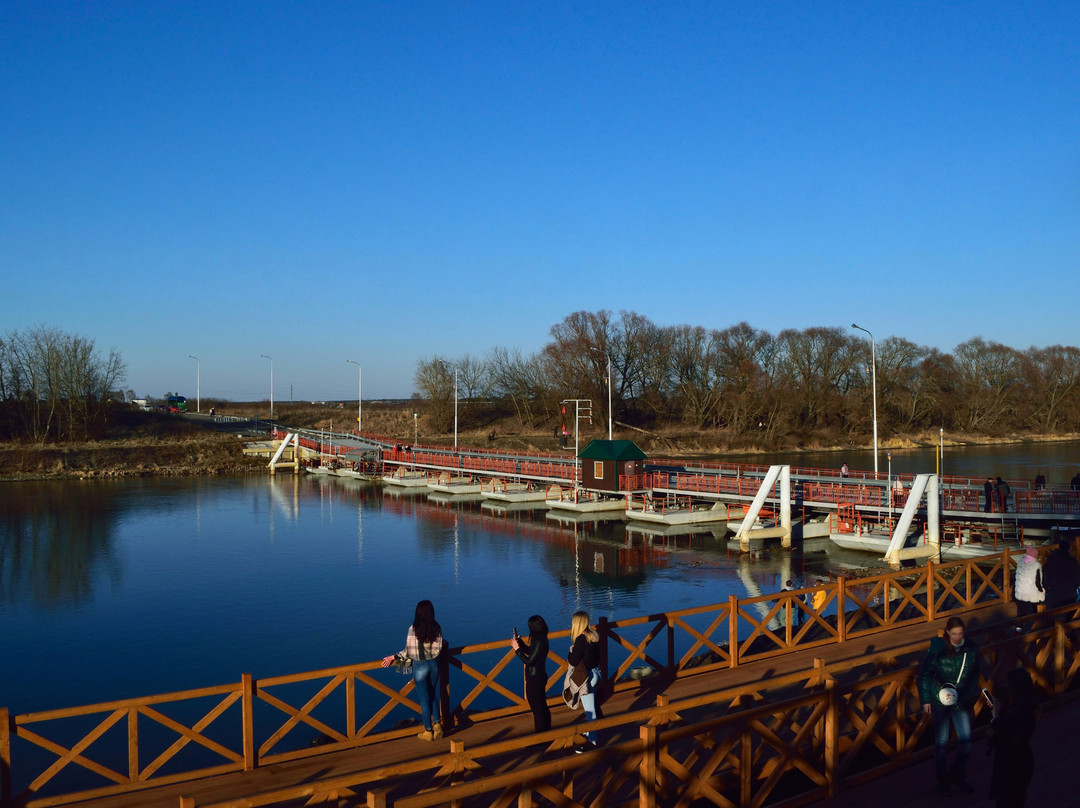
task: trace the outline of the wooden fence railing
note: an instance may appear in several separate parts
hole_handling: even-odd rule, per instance
[[[0,797],[5,805],[55,805],[76,798],[117,793],[224,772],[244,770],[414,733],[420,707],[413,697],[413,683],[371,662],[257,680],[246,674],[235,684],[23,715],[0,714]],[[624,620],[599,620],[603,669],[610,688],[619,691],[640,687],[642,679],[672,679],[842,642],[848,639],[1008,600],[1012,561],[1008,553],[833,583]],[[465,714],[474,722],[528,709],[520,691],[520,668],[505,640],[453,648],[446,662],[449,692],[442,698],[446,726]],[[555,651],[549,656],[549,690],[558,690],[567,664]],[[551,633],[553,649],[568,643],[568,630]]]
[[[830,796],[928,754],[931,744],[917,689],[918,663],[928,644],[923,640],[879,655],[827,665],[819,659],[809,670],[769,679],[758,688],[743,685],[677,701],[658,696],[655,705],[599,720],[470,748],[452,740],[449,752],[389,767],[360,771],[223,801],[197,803],[199,808],[251,808],[306,798],[346,797],[375,808],[432,808],[436,806],[530,806],[542,803],[572,807],[621,806],[794,806]],[[1014,635],[1010,626],[994,635],[972,631],[968,634],[982,645],[983,685],[995,687],[1012,667],[1027,668],[1046,707],[1080,693],[1080,653],[1074,637],[1080,630],[1080,604],[1056,611],[1057,620],[1025,617],[1026,633]],[[606,740],[599,749],[579,755],[566,754],[585,728],[601,733]],[[988,723],[987,710],[981,702],[974,709],[976,728]],[[182,797],[179,808],[197,808],[194,798]]]

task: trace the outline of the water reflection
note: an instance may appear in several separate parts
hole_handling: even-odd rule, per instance
[[[742,555],[716,527],[688,533],[650,530],[617,520],[554,516],[541,509],[484,506],[481,501],[431,498],[423,492],[374,486],[351,480],[284,475],[255,478],[6,484],[0,502],[0,674],[6,707],[22,712],[237,681],[243,671],[261,678],[379,658],[398,649],[416,600],[431,598],[454,645],[506,638],[533,613],[543,614],[551,626],[567,627],[573,612],[584,608],[595,618],[621,619],[695,607],[779,591],[787,579],[809,587],[839,574],[856,575],[876,562],[866,555],[837,550],[827,542]],[[1071,469],[1077,445],[1054,445],[1058,479]],[[1006,454],[989,454],[972,465],[1010,469]],[[64,653],[65,666],[54,664],[57,651]]]
[[[117,524],[124,514],[123,498],[106,484],[84,483],[27,483],[9,484],[0,502],[0,605],[9,608],[27,602],[48,607],[72,606],[93,600],[95,584],[103,579],[115,585],[121,581],[121,567],[115,556],[113,542]]]

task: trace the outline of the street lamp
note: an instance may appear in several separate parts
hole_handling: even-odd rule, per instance
[[[200,389],[201,383],[201,363],[198,357],[191,355],[188,356],[197,362],[197,414],[201,412],[201,399],[200,397],[201,393]]]
[[[612,441],[612,420],[613,416],[612,409],[612,388],[611,359],[610,355],[605,349],[605,351],[587,346],[591,350],[595,352],[602,353],[605,357],[607,361],[607,375],[608,397],[608,423],[609,429],[608,440]]]
[[[878,480],[878,428],[876,398],[876,345],[873,334],[867,329],[853,323],[852,328],[865,332],[870,336],[872,347],[872,389],[873,423],[874,463],[874,468],[875,480]]]
[[[355,364],[358,368],[358,436],[362,431],[362,369],[359,363],[353,360],[348,360],[347,358],[346,363]]]
[[[273,421],[274,417],[274,394],[273,371],[273,358],[264,354],[260,357],[270,360],[270,420]]]

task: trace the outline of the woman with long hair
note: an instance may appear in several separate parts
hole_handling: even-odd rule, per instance
[[[572,616],[570,640],[572,644],[566,660],[570,666],[584,665],[588,671],[587,692],[581,694],[581,703],[587,721],[591,722],[603,717],[597,702],[597,688],[601,679],[599,634],[590,626],[588,613],[584,611],[577,611]],[[585,732],[585,738],[589,745],[597,746],[597,733],[593,731]],[[575,752],[583,752],[588,747],[576,747]]]
[[[400,652],[383,658],[382,667],[388,667],[397,659],[402,660],[407,659],[412,661],[413,678],[421,708],[421,713],[424,729],[416,736],[427,741],[440,739],[443,735],[439,709],[439,666],[438,657],[445,647],[440,624],[436,621],[433,604],[428,600],[422,600],[416,604],[413,623],[408,629],[405,648]]]
[[[546,660],[549,650],[548,627],[543,617],[539,615],[532,615],[528,620],[529,636],[527,641],[517,635],[516,629],[511,641],[511,645],[517,656],[524,663],[525,685],[525,695],[533,715],[535,732],[542,732],[551,728],[551,716],[546,697],[547,683]]]

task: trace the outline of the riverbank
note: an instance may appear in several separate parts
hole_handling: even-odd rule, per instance
[[[264,459],[243,456],[243,443],[237,436],[198,429],[191,433],[165,437],[135,437],[51,446],[0,444],[0,480],[76,479],[107,478],[167,477],[209,475],[266,474],[266,463]]]
[[[107,439],[64,444],[0,443],[0,480],[164,477],[253,474],[266,474],[265,459],[243,456],[243,434],[228,431],[228,422],[216,424],[200,416],[182,417],[130,412],[115,428],[115,434]],[[775,447],[754,444],[728,445],[723,432],[671,430],[660,434],[621,427],[614,437],[634,440],[649,456],[688,460],[742,457],[753,463],[753,457],[778,453]],[[553,435],[514,431],[506,422],[487,432],[463,431],[458,436],[459,445],[502,451],[573,451],[573,440],[565,448]],[[944,434],[946,453],[958,447],[1046,444],[1080,440],[1079,434],[985,436],[962,434]],[[405,419],[398,407],[371,407],[365,414],[365,430],[413,443],[412,418]],[[841,444],[826,439],[795,442],[781,451],[835,454],[873,448],[870,442],[852,441]],[[892,436],[880,443],[880,450],[935,449],[943,437],[938,432]],[[420,444],[449,446],[454,444],[454,434],[419,434],[415,437]],[[333,420],[304,415],[312,428],[333,428]],[[580,435],[580,446],[606,434]],[[338,409],[334,414],[339,425],[349,422]],[[278,419],[292,422],[291,412]],[[318,415],[324,415],[327,408],[319,408]],[[249,427],[251,422],[234,422]]]

